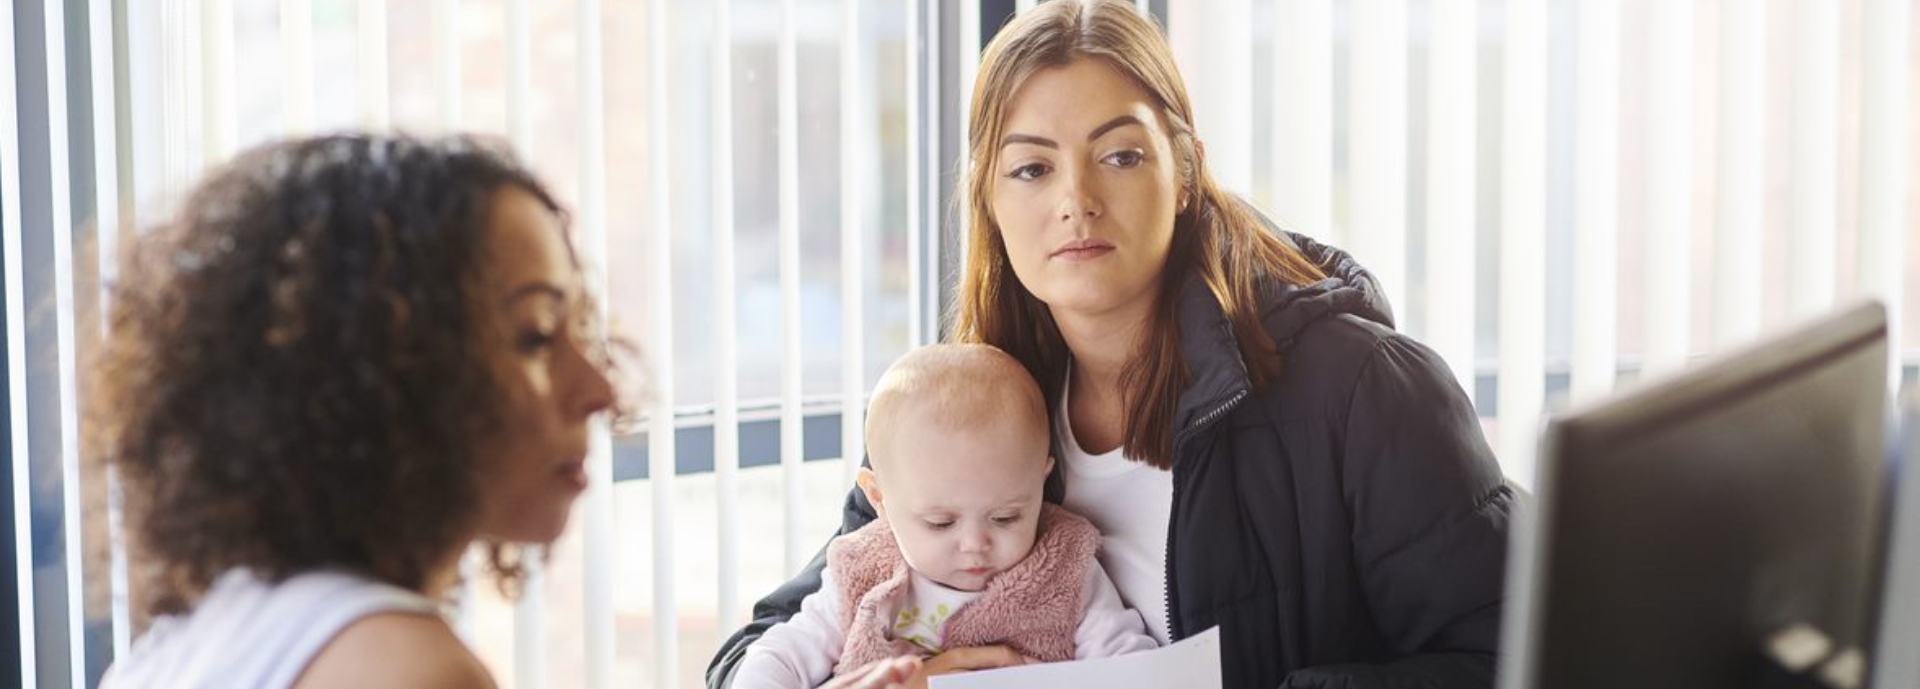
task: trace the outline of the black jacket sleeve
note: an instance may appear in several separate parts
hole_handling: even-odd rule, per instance
[[[1308,668],[1291,674],[1281,685],[1288,689],[1486,688],[1492,685],[1501,616],[1509,525],[1516,499],[1481,431],[1476,413],[1441,359],[1433,351],[1397,333],[1381,339],[1356,378],[1344,424],[1341,458],[1345,500],[1353,518],[1352,546],[1368,606],[1396,661],[1380,665]]]
[[[825,545],[797,575],[754,605],[752,621],[722,644],[706,672],[706,681],[709,689],[724,689],[730,686],[733,672],[749,646],[774,625],[786,621],[799,611],[802,599],[820,588],[822,571],[826,562]],[[851,490],[844,504],[842,524],[834,537],[854,532],[876,518],[876,513],[862,491],[857,488]]]

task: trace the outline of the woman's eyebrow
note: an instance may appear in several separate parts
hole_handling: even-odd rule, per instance
[[[542,280],[530,282],[519,287],[508,294],[503,303],[510,305],[526,298],[541,295],[548,296],[557,301],[564,303],[567,299],[566,292],[556,284]]]
[[[1126,125],[1137,125],[1144,126],[1140,119],[1131,114],[1122,114],[1094,128],[1089,134],[1087,138],[1089,142],[1096,140],[1110,131]],[[1009,133],[1003,137],[1001,147],[1017,144],[1030,144],[1055,149],[1059,148],[1058,143],[1051,139],[1032,135],[1016,133]]]
[[[1040,146],[1053,149],[1059,149],[1058,144],[1054,140],[1042,137],[1024,134],[1010,133],[1003,138],[1001,148],[1016,144],[1027,144]]]
[[[1143,126],[1145,125],[1135,116],[1131,114],[1124,114],[1114,118],[1093,129],[1086,139],[1090,142],[1096,140],[1110,131],[1129,124]]]

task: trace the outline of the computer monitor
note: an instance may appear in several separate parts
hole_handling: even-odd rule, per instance
[[[1764,664],[1766,643],[1779,631],[1802,623],[1831,639],[1834,649],[1872,650],[1880,573],[1886,482],[1887,356],[1885,312],[1878,304],[1864,304],[1551,421],[1543,435],[1535,507],[1522,518],[1510,566],[1500,685],[1504,689],[1664,688],[1710,689],[1754,686]]]
[[[1920,689],[1920,636],[1920,391],[1913,391],[1903,396],[1899,450],[1892,478],[1896,483],[1892,530],[1889,540],[1888,565],[1883,596],[1883,612],[1873,687],[1877,689]]]

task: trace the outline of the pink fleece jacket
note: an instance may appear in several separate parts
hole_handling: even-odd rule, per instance
[[[1042,507],[1035,546],[1021,562],[991,579],[980,597],[953,614],[943,630],[943,647],[958,648],[1002,644],[1035,661],[1050,662],[1074,659],[1076,648],[1075,637],[1084,612],[1086,567],[1092,566],[1102,536],[1087,520],[1053,504]],[[885,519],[877,519],[853,533],[830,542],[827,561],[839,583],[846,643],[834,674],[841,674],[876,660],[901,655],[927,655],[926,650],[906,641],[888,639],[889,615],[908,596],[909,570]]]

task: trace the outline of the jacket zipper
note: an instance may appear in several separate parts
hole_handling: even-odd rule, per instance
[[[1169,633],[1169,641],[1177,641],[1185,636],[1176,616],[1174,576],[1174,538],[1177,532],[1173,525],[1174,515],[1178,513],[1178,501],[1180,497],[1180,463],[1176,461],[1173,473],[1173,483],[1174,503],[1169,515],[1166,555],[1164,559],[1163,600]],[[1175,441],[1175,456],[1179,455],[1186,441],[1228,412],[1235,408],[1249,395],[1245,389],[1239,391],[1182,431]]]

